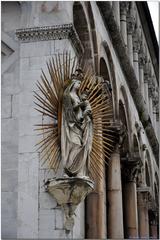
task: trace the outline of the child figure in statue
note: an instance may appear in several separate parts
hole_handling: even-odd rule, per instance
[[[90,162],[89,156],[92,146],[92,138],[93,134],[92,117],[91,107],[89,101],[87,100],[87,96],[86,92],[79,94],[79,90],[81,82],[83,79],[83,74],[81,69],[77,69],[75,73],[72,77],[72,80],[69,86],[65,90],[63,95],[62,112],[61,138],[61,153],[64,170],[65,174],[70,177],[88,177],[89,166]]]

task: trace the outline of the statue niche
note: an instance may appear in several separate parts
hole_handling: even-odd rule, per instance
[[[49,168],[54,170],[56,174],[61,167],[63,168],[61,175],[47,180],[45,184],[46,189],[56,200],[59,205],[63,208],[65,215],[65,227],[66,231],[70,231],[73,227],[74,223],[73,215],[76,208],[94,188],[94,180],[103,176],[101,171],[102,161],[109,159],[113,149],[114,141],[110,141],[110,125],[113,114],[111,97],[108,90],[104,84],[93,73],[91,68],[87,67],[82,69],[75,56],[72,60],[70,54],[58,54],[47,63],[50,79],[49,81],[42,70],[41,82],[38,82],[37,86],[41,93],[35,92],[36,104],[38,106],[37,110],[42,113],[43,119],[46,118],[51,120],[37,124],[37,131],[42,131],[43,139],[37,144],[41,154],[42,164],[47,163]]]

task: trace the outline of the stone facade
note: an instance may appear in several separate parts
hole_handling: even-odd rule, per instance
[[[157,233],[158,209],[159,168],[158,163],[158,138],[159,134],[158,89],[159,84],[158,75],[158,61],[156,50],[156,43],[146,3],[126,2],[71,2],[56,1],[52,2],[2,2],[2,9],[2,238],[26,238],[30,239],[69,238],[122,238],[136,237],[141,238],[158,237]],[[35,147],[38,137],[34,129],[34,125],[40,122],[41,115],[34,110],[34,102],[33,91],[37,90],[36,81],[40,79],[41,69],[47,72],[46,61],[56,53],[62,53],[69,50],[72,56],[76,55],[80,57],[82,53],[86,61],[93,66],[96,75],[100,76],[111,83],[114,112],[114,122],[122,122],[126,129],[127,134],[122,141],[120,136],[113,154],[105,170],[106,174],[105,179],[96,182],[96,188],[76,210],[75,224],[73,230],[68,234],[64,231],[63,213],[53,198],[45,191],[44,180],[54,176],[54,172],[48,172],[48,166],[41,166],[39,155]]]

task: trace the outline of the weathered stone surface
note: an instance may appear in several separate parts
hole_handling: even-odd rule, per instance
[[[75,212],[75,218],[74,216],[75,222],[73,229],[73,237],[74,239],[79,238],[84,239],[85,237],[85,219],[84,221],[85,214],[84,207],[85,209],[84,203],[85,205],[84,201],[80,203]]]
[[[18,163],[18,153],[3,153],[1,157],[1,166],[2,170],[12,170],[17,169]]]
[[[14,118],[18,118],[19,116],[19,96],[17,93],[16,95],[12,95],[12,117]]]
[[[5,118],[11,118],[12,114],[11,115],[12,110],[11,105],[12,107],[12,95],[3,95],[2,93],[1,100],[2,98],[1,104],[2,108],[1,111],[1,115],[2,119]]]
[[[18,123],[16,119],[4,119],[2,122],[2,153],[16,153],[18,150]]]
[[[64,50],[64,52],[66,51],[71,53],[71,55],[75,55],[75,53],[72,46],[70,41],[68,40],[70,39],[63,39],[61,40],[56,40],[52,42],[51,43],[51,54],[63,53]]]
[[[55,210],[40,210],[39,215],[39,238],[53,238],[54,234],[55,226]]]
[[[17,192],[18,182],[18,177],[17,179],[18,172],[16,168],[16,170],[12,169],[7,170],[3,169],[2,174],[1,176],[2,180],[1,190],[5,192]]]
[[[26,136],[20,136],[19,139],[19,153],[31,153],[36,152],[37,147],[36,149],[35,145],[38,143],[39,139],[37,136],[33,135],[34,136],[30,136],[24,135]]]
[[[33,70],[27,71],[23,70],[25,71],[21,71],[20,78],[20,82],[21,90],[24,91],[24,90],[33,91],[37,90],[36,83],[36,81],[40,79],[41,71],[42,70]]]
[[[40,209],[44,210],[45,209],[49,209],[47,210],[52,209],[53,209],[57,206],[57,202],[56,201],[49,193],[45,192],[40,192],[39,199]],[[40,187],[42,187],[41,185]]]
[[[18,61],[13,64],[12,69],[9,70],[11,71],[6,72],[2,75],[2,79],[1,86],[3,90],[3,94],[9,95],[16,94],[20,92],[19,79],[19,63]]]
[[[57,230],[60,229],[58,230],[63,229],[64,229],[64,214],[62,210],[63,209],[55,209],[55,229]]]
[[[21,45],[20,56],[21,58],[28,57],[36,57],[41,56],[43,57],[47,55],[50,55],[51,47],[51,41],[42,41],[40,42],[23,43]]]
[[[9,217],[13,219],[14,218],[16,218],[17,214],[17,212],[15,206],[16,204],[17,206],[17,192],[9,192],[5,191],[7,192],[2,192],[2,215],[8,217],[9,219]]]
[[[19,226],[18,231],[18,237],[21,238],[38,238],[38,169],[39,163],[38,154],[36,153],[34,154],[29,153],[25,154],[20,154],[19,157],[19,162],[18,175],[19,183],[18,187],[19,191],[18,196],[18,222]]]
[[[1,214],[2,215],[1,226],[2,232],[1,230],[1,235],[3,239],[17,239],[17,225],[16,216],[13,218],[3,215],[3,211]],[[12,207],[15,208],[15,206]],[[5,227],[8,226],[7,228]]]
[[[19,136],[34,136],[38,134],[38,132],[34,130],[38,127],[34,126],[37,124],[40,124],[41,122],[41,118],[37,116],[33,117],[30,117],[32,116],[28,114],[28,121],[26,121],[27,115],[26,113],[26,115],[19,119]],[[40,140],[42,136],[40,136],[39,135],[38,140]]]

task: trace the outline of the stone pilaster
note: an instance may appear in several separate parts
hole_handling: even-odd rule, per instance
[[[144,93],[145,97],[145,101],[148,109],[149,109],[149,101],[148,90],[149,76],[148,66],[149,64],[147,61],[144,66],[144,89],[145,93],[144,91],[145,95]]]
[[[119,141],[116,146],[114,152],[112,153],[110,162],[108,168],[108,207],[108,237],[112,239],[120,239],[124,237],[123,226],[123,215],[122,198],[122,194],[121,173],[120,153],[119,149],[120,147],[123,142],[125,135],[125,126],[124,128],[122,124],[118,124],[120,125],[115,126],[117,133],[119,136]]]
[[[127,19],[127,37],[128,53],[129,57],[132,65],[133,65],[133,40],[132,35],[134,30],[135,22],[135,18],[131,16],[128,16]]]
[[[138,195],[137,196],[138,212],[139,234],[139,238],[149,239],[149,220],[148,211],[149,207],[150,193],[150,188],[148,187],[141,187],[137,188]]]
[[[115,14],[117,24],[120,30],[120,2],[118,1],[113,1],[113,10]]]
[[[125,226],[125,237],[130,238],[137,238],[138,236],[138,222],[137,203],[137,199],[136,182],[139,166],[138,162],[132,160],[132,162],[130,164],[129,161],[125,164],[122,172],[124,180],[123,189],[123,197],[124,195],[123,204],[124,208],[123,210]]]
[[[130,2],[129,5],[129,9],[127,15],[127,38],[128,54],[131,61],[132,66],[133,64],[133,34],[135,26],[136,21],[135,12],[134,6],[134,2]]]
[[[139,29],[136,27],[133,34],[133,64],[135,72],[138,82],[139,84],[139,61],[138,56],[140,49],[139,33]]]
[[[121,31],[124,41],[124,42],[127,47],[127,25],[126,18],[129,5],[129,3],[127,2],[120,2],[120,21]]]
[[[158,88],[156,89],[155,90],[153,98],[153,112],[154,124],[157,136],[158,138],[159,134],[158,135],[159,127],[159,93]]]
[[[148,89],[149,103],[149,112],[152,122],[153,126],[154,126],[153,111],[153,100],[155,89],[153,78],[154,77],[150,77],[148,83]]]
[[[141,43],[139,55],[139,77],[140,87],[142,94],[145,100],[145,96],[144,81],[144,66],[146,62],[146,56],[144,52],[143,43]]]

